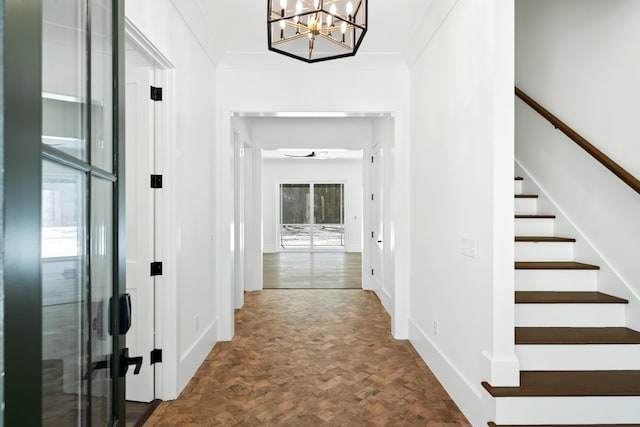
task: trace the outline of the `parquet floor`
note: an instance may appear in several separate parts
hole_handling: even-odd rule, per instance
[[[390,334],[390,319],[373,293],[360,290],[266,290],[246,295],[244,308],[236,312],[236,334],[232,341],[218,343],[178,399],[162,403],[144,426],[414,426],[468,426],[468,422],[408,342],[394,340]]]
[[[362,260],[361,253],[331,252],[280,252],[276,253],[264,253],[263,258],[263,289],[357,289],[362,287],[361,270]]]

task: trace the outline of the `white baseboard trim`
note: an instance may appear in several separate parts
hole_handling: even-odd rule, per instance
[[[206,329],[198,338],[182,355],[180,359],[179,374],[178,394],[182,391],[193,377],[198,369],[211,351],[218,340],[217,332],[218,330],[218,321],[217,319],[212,323]]]
[[[474,384],[467,378],[460,371],[416,323],[413,319],[409,318],[409,340],[418,353],[472,425],[486,425],[488,418],[487,410],[480,382]]]
[[[375,292],[388,314],[393,318],[394,312],[393,299],[389,292],[383,289],[376,289]]]

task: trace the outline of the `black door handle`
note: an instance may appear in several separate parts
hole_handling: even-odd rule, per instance
[[[120,362],[120,374],[123,378],[126,374],[130,365],[135,365],[134,375],[138,375],[141,369],[143,361],[143,357],[141,356],[133,357],[129,357],[129,352],[128,348],[124,348],[122,352]]]
[[[109,360],[101,360],[94,363],[93,363],[91,371],[91,378],[93,379],[96,375],[98,370],[104,369],[111,368],[111,364],[110,364]],[[83,379],[88,379],[89,377],[89,372],[87,371],[83,377]]]

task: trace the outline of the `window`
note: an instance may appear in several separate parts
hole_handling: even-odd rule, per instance
[[[280,185],[280,244],[283,249],[345,248],[344,208],[344,184],[326,183],[294,183]]]

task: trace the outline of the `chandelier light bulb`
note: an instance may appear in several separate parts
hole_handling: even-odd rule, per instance
[[[282,30],[284,30],[286,25],[285,21],[283,20],[280,21],[280,26]]]
[[[343,35],[346,33],[347,29],[347,23],[343,21],[341,25],[341,31]]]
[[[299,23],[299,16],[297,15],[295,15],[293,19],[294,19],[294,23],[297,24]]]
[[[332,25],[332,20],[333,16],[330,14],[328,14],[326,20],[328,28],[329,27],[333,26]]]
[[[333,15],[335,15],[337,12],[337,8],[335,4],[335,3],[331,5],[330,9],[330,13]]]
[[[296,4],[296,10],[297,14],[299,14],[301,13],[303,8],[302,3],[300,0],[298,0]]]
[[[286,9],[287,5],[287,0],[280,0],[280,5],[282,9]]]
[[[320,1],[318,0],[314,0],[314,8],[317,9],[319,8],[319,5]]]
[[[346,6],[346,10],[348,17],[349,21],[353,20],[352,19],[353,7],[352,2],[349,1]]]

